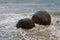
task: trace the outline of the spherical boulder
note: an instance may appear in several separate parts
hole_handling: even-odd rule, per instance
[[[47,13],[49,12],[43,11],[39,11],[35,13],[32,17],[33,22],[37,24],[44,25],[50,25],[51,21],[51,16]]]
[[[17,24],[16,25],[17,28],[29,29],[33,29],[31,28],[35,27],[35,25],[33,21],[30,19],[27,18],[19,20]]]

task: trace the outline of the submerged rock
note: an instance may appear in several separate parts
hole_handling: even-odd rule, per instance
[[[16,25],[17,28],[29,29],[30,29],[34,27],[35,27],[35,25],[31,19],[26,19],[28,18],[19,20],[17,24]]]
[[[49,12],[43,11],[39,11],[35,13],[32,17],[33,22],[37,24],[44,25],[50,25],[51,21],[51,18],[49,14],[47,13]]]

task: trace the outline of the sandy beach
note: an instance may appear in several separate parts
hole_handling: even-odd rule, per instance
[[[56,15],[52,14],[54,15],[50,14],[51,16],[51,24],[48,26],[47,24],[46,26],[42,25],[35,24],[35,27],[29,30],[21,29],[22,28],[18,29],[16,28],[16,24],[18,21],[19,20],[23,18],[31,18],[33,14],[34,13],[28,13],[30,14],[26,13],[19,13],[17,14],[12,13],[8,14],[0,14],[0,40],[60,40],[60,15]]]

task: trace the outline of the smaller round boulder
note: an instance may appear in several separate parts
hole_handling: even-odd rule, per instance
[[[50,25],[51,21],[51,18],[49,14],[47,13],[49,12],[43,11],[39,11],[35,13],[32,17],[33,22],[37,24],[44,25]]]
[[[16,25],[17,28],[29,29],[34,28],[32,27],[36,27],[35,26],[34,22],[30,19],[26,18],[27,19],[23,19],[19,20],[17,24]]]

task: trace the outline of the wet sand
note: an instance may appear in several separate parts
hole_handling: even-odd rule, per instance
[[[16,29],[16,24],[18,21],[19,20],[23,18],[31,18],[33,14],[34,13],[28,13],[30,14],[26,13],[15,14],[12,13],[8,14],[0,14],[0,40],[60,40],[60,15],[56,15],[52,14],[54,15],[50,14],[51,16],[51,20],[52,20],[50,25],[48,26],[47,24],[46,26],[42,25],[35,24],[35,27],[29,30],[22,29],[20,28],[21,29]]]

